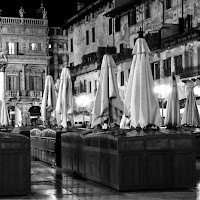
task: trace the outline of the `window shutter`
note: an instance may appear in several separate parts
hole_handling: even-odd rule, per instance
[[[155,64],[155,71],[156,79],[160,79],[160,64],[161,63],[157,62]]]
[[[20,43],[16,42],[14,44],[14,54],[17,55],[18,55],[18,48],[19,44]]]
[[[10,78],[7,74],[6,77],[6,88],[5,86],[6,90],[10,90],[9,84],[9,80]]]
[[[29,75],[29,90],[34,90],[34,77]]]
[[[29,48],[30,52],[32,50],[31,46],[31,43],[29,43]]]
[[[44,90],[42,88],[42,73],[38,78],[38,82],[39,86],[38,84],[39,88],[38,87],[39,91],[40,91]]]
[[[6,49],[8,55],[9,53],[9,46],[7,41],[6,43]]]
[[[15,77],[16,81],[16,90],[19,91],[20,89],[20,75],[18,75]]]
[[[120,30],[120,17],[116,17],[115,20],[115,32],[119,32]]]
[[[113,34],[112,33],[112,18],[110,18],[109,21],[109,35]]]
[[[151,63],[151,70],[153,79],[155,79],[154,64],[155,63]]]
[[[39,43],[37,44],[38,48],[38,51],[41,51],[41,43]]]
[[[186,68],[189,67],[188,56],[188,51],[186,51],[184,52],[185,56],[185,66]]]

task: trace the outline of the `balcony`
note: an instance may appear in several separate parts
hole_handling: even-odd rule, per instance
[[[1,24],[6,25],[18,25],[22,24],[27,25],[32,25],[43,26],[47,26],[48,21],[44,19],[40,19],[26,18],[21,18],[5,17],[1,17]]]
[[[181,74],[180,72],[180,77],[181,79],[186,78],[194,77],[200,75],[200,66],[196,66],[192,67],[187,67],[184,69],[183,70]]]
[[[20,97],[20,92],[15,90],[9,90],[5,91],[5,98],[9,100],[14,99],[18,99],[19,101]]]
[[[39,91],[33,90],[29,92],[29,95],[31,99],[42,99],[43,93],[43,91]]]
[[[43,95],[43,91],[34,91],[36,90],[30,91],[25,90],[21,91],[11,90],[6,90],[5,93],[5,98],[9,100],[16,99],[18,100],[23,99],[29,98],[32,99],[37,99],[42,100]]]

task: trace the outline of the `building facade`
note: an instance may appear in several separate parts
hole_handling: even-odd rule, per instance
[[[82,4],[78,3],[77,8],[77,14],[71,18],[67,20],[64,26],[67,32],[68,38],[68,42],[69,64],[73,85],[74,102],[75,108],[75,112],[79,112],[84,105],[77,105],[76,100],[84,96],[89,96],[89,101],[86,107],[87,112],[91,112],[92,110],[94,100],[96,93],[98,82],[100,72],[101,62],[103,55],[106,51],[115,52],[115,48],[113,46],[113,35],[109,33],[109,29],[108,18],[104,16],[105,13],[113,9],[114,6],[111,0],[105,0],[101,1],[99,0],[94,2],[87,6],[85,6]]]
[[[172,72],[176,72],[177,82],[182,81],[186,82],[191,79],[195,80],[200,77],[200,49],[200,45],[199,41],[200,37],[200,5],[198,0],[169,0],[163,1],[157,0],[153,1],[147,0],[139,0],[135,1],[129,0],[116,0],[108,1],[95,1],[87,7],[82,7],[73,17],[66,21],[65,27],[68,33],[69,59],[70,68],[74,79],[74,86],[76,97],[85,94],[90,96],[93,102],[95,96],[94,89],[96,88],[95,81],[98,83],[98,78],[100,70],[101,59],[106,49],[112,54],[117,65],[116,73],[121,97],[124,98],[128,78],[132,61],[132,50],[136,39],[140,30],[144,31],[144,36],[149,45],[151,52],[150,63],[151,61],[152,74],[156,84],[169,84],[169,78]]]
[[[0,22],[1,26],[0,31],[0,52],[6,52],[7,62],[2,65],[0,69],[4,71],[5,83],[5,98],[8,108],[12,125],[26,125],[30,124],[30,119],[38,116],[40,111],[40,107],[44,86],[46,76],[48,72],[48,66],[50,57],[48,55],[49,36],[48,35],[48,21],[46,18],[40,19],[24,18],[23,12],[19,12],[21,18],[6,17],[2,17]]]
[[[58,78],[59,79],[61,71],[63,67],[67,67],[69,66],[68,55],[68,41],[67,37],[66,30],[62,30],[62,28],[58,27],[49,27],[49,56],[51,57],[50,60],[49,65],[50,73],[51,74],[55,82]]]

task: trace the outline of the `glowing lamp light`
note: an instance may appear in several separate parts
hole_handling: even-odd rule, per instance
[[[154,88],[154,92],[157,94],[158,98],[165,99],[163,98],[167,98],[172,89],[170,85],[166,85],[162,84],[160,85],[156,85]]]
[[[194,87],[194,94],[198,96],[200,96],[200,86],[198,85]]]
[[[78,96],[76,99],[76,102],[79,107],[85,107],[89,105],[91,101],[92,100],[88,97],[90,96],[84,95],[80,95],[82,96]]]
[[[161,115],[162,119],[162,125],[164,125],[164,109],[163,105],[164,99],[168,97],[169,93],[172,91],[172,87],[170,85],[166,85],[162,84],[161,85],[157,85],[154,87],[154,91],[158,97],[161,101],[162,105],[162,111],[161,109],[162,113],[162,117]]]

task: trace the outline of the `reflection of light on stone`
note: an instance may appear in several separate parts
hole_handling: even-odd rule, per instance
[[[89,96],[85,95],[81,95],[76,98],[76,102],[79,107],[84,107],[88,106],[91,102],[91,98],[90,100]]]
[[[158,98],[163,98],[161,99],[167,98],[172,89],[170,85],[166,85],[162,84],[160,85],[156,85],[154,88],[154,92],[157,94]]]

